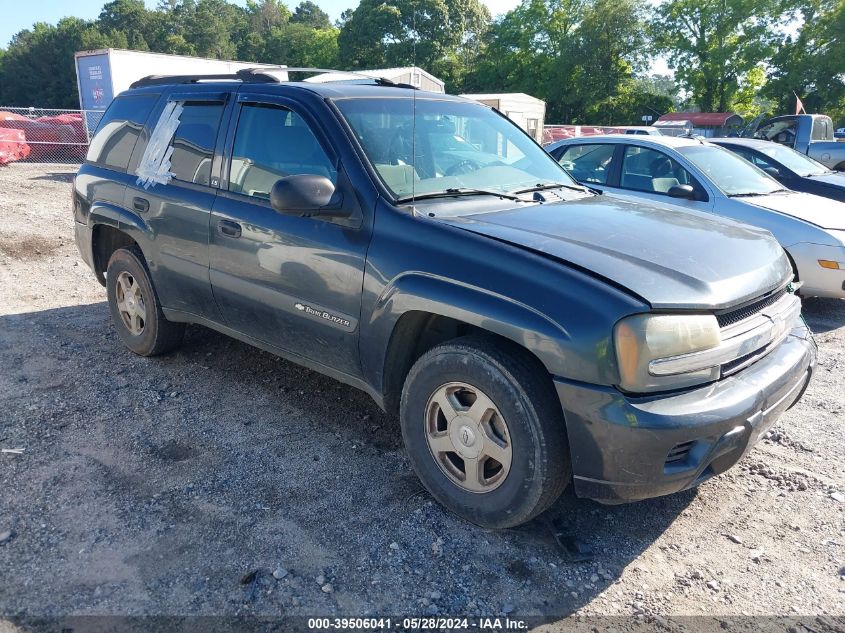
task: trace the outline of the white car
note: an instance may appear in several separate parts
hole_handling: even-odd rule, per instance
[[[787,189],[763,171],[729,151],[700,139],[662,136],[605,135],[561,140],[545,148],[581,183],[610,194],[639,199],[647,199],[723,216],[767,229],[776,237],[791,259],[804,296],[845,298],[845,203]]]

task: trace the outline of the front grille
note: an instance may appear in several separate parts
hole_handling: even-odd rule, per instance
[[[729,362],[722,364],[721,369],[721,376],[725,377],[737,372],[744,368],[763,356],[770,351],[770,346],[766,346]]]
[[[787,288],[785,287],[768,296],[754,301],[741,307],[729,310],[720,314],[715,314],[720,328],[724,328],[733,325],[753,316],[767,307],[771,306],[780,299],[787,293]]]

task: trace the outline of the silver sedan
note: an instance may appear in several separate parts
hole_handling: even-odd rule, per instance
[[[545,148],[577,180],[583,184],[613,195],[648,200],[727,217],[766,229],[772,233],[788,253],[800,282],[802,295],[845,298],[845,203],[787,189],[763,171],[727,150],[699,139],[680,137],[607,135],[561,140]]]

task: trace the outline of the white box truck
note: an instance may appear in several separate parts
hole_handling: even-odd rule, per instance
[[[80,106],[82,110],[104,111],[116,96],[127,89],[136,80],[151,75],[222,74],[232,74],[241,69],[259,66],[256,62],[241,62],[137,51],[118,49],[101,49],[75,52],[75,62]]]

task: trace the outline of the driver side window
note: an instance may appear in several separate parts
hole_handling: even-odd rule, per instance
[[[671,187],[678,185],[694,185],[693,179],[689,172],[674,160],[662,152],[649,148],[634,146],[627,146],[624,155],[620,185],[623,188],[652,193],[666,194]]]
[[[293,111],[284,107],[266,104],[246,104],[241,109],[234,141],[229,177],[229,191],[269,200],[269,193],[276,181],[285,176],[304,174],[323,175],[336,184],[337,180],[336,168],[305,121]]]
[[[616,146],[611,144],[585,144],[568,146],[558,159],[561,166],[569,172],[571,176],[580,182],[588,182],[602,184],[606,184],[611,165],[612,159]]]

